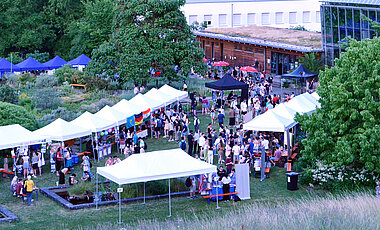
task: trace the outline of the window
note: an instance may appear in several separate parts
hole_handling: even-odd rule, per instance
[[[256,14],[254,13],[248,13],[247,16],[247,24],[250,25],[255,25],[256,23],[256,19],[255,21]]]
[[[196,22],[197,22],[197,15],[190,15],[189,18],[189,24],[191,25]]]
[[[262,13],[262,25],[270,25],[270,18],[269,13]]]
[[[207,26],[210,26],[212,23],[212,15],[204,15],[204,22],[206,22]]]
[[[275,23],[278,24],[282,24],[283,22],[283,12],[276,12],[275,15]]]
[[[236,26],[240,26],[241,24],[241,14],[233,14],[233,25]]]
[[[225,14],[219,14],[219,26],[227,26],[227,15]]]
[[[316,11],[316,22],[319,23],[321,22],[320,13],[320,11]]]
[[[297,24],[297,12],[290,12],[289,15],[289,23],[292,24]]]
[[[311,12],[309,11],[304,11],[303,14],[303,23],[310,23],[311,21]]]
[[[239,51],[242,50],[242,46],[239,44],[238,44],[234,46],[234,49]]]

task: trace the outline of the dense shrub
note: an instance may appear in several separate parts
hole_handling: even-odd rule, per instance
[[[91,104],[90,105],[86,104],[80,106],[80,110],[83,112],[87,111],[93,113],[95,113],[102,109],[103,107],[107,105],[110,106],[114,105],[114,102],[110,101],[109,99],[103,98]]]
[[[43,109],[41,110],[50,109],[54,109],[58,107],[61,102],[61,100],[58,96],[58,94],[56,90],[56,88],[45,88],[37,90],[36,91],[33,98],[34,105],[35,105],[37,109]]]
[[[58,77],[57,77],[53,75],[41,74],[43,75],[39,75],[36,79],[36,84],[34,85],[38,88],[42,88],[58,86]]]
[[[73,69],[72,66],[67,64],[68,65],[63,66],[63,67],[56,70],[55,71],[55,76],[57,76],[59,80],[59,83],[62,83],[66,81],[70,83],[78,83],[79,79],[83,78],[84,74],[84,73],[76,69]]]
[[[37,119],[39,126],[44,126],[50,123],[59,118],[64,119],[62,120],[70,121],[76,118],[79,114],[69,110],[67,108],[63,107],[56,108],[58,109],[53,110],[48,114],[39,119]]]
[[[0,102],[0,126],[8,125],[13,124],[19,124],[24,127],[30,130],[34,130],[37,128],[37,124],[33,115],[30,113],[24,108],[20,106],[4,102]]]
[[[28,84],[29,83],[35,83],[36,79],[36,76],[32,74],[28,73],[23,73],[25,74],[18,75],[18,82],[24,86]]]
[[[6,102],[10,103],[15,104],[18,102],[17,94],[16,90],[8,85],[4,85],[0,87],[0,101]]]

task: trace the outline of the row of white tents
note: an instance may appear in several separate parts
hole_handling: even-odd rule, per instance
[[[0,127],[0,150],[16,147],[43,143],[49,141],[58,141],[62,142],[68,140],[88,136],[94,133],[122,125],[126,123],[128,128],[135,126],[135,121],[136,117],[149,116],[152,111],[183,99],[189,96],[187,92],[178,90],[168,85],[164,85],[159,89],[154,88],[144,94],[139,94],[128,101],[124,99],[112,107],[106,106],[95,114],[88,112],[84,113],[73,121],[68,122],[60,118],[49,124],[33,132],[30,131],[17,124]]]
[[[296,125],[295,117],[296,113],[303,114],[309,114],[315,112],[318,107],[319,109],[321,105],[318,101],[320,98],[318,94],[315,92],[312,94],[306,93],[296,96],[288,102],[282,103],[278,105],[273,109],[269,110],[243,125],[244,130],[262,131],[279,132],[285,132]]]

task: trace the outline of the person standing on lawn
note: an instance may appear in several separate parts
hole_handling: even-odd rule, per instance
[[[32,193],[35,187],[33,180],[31,179],[31,175],[28,175],[27,180],[24,185],[25,189],[26,187],[27,204],[29,206],[31,205],[32,195]]]
[[[193,131],[191,130],[189,135],[187,136],[188,142],[188,154],[191,156],[193,156],[193,150],[194,142]]]
[[[187,145],[185,139],[185,137],[181,137],[181,142],[180,140],[179,146],[182,150],[186,152],[186,149]]]
[[[218,118],[219,126],[222,127],[224,122],[224,118],[225,118],[224,114],[220,111],[217,117]]]

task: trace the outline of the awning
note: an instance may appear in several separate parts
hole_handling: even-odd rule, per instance
[[[40,135],[33,133],[25,128],[17,124],[12,125],[2,126],[0,128],[0,150],[5,149],[28,145],[39,144],[45,142],[45,138],[40,136]]]

